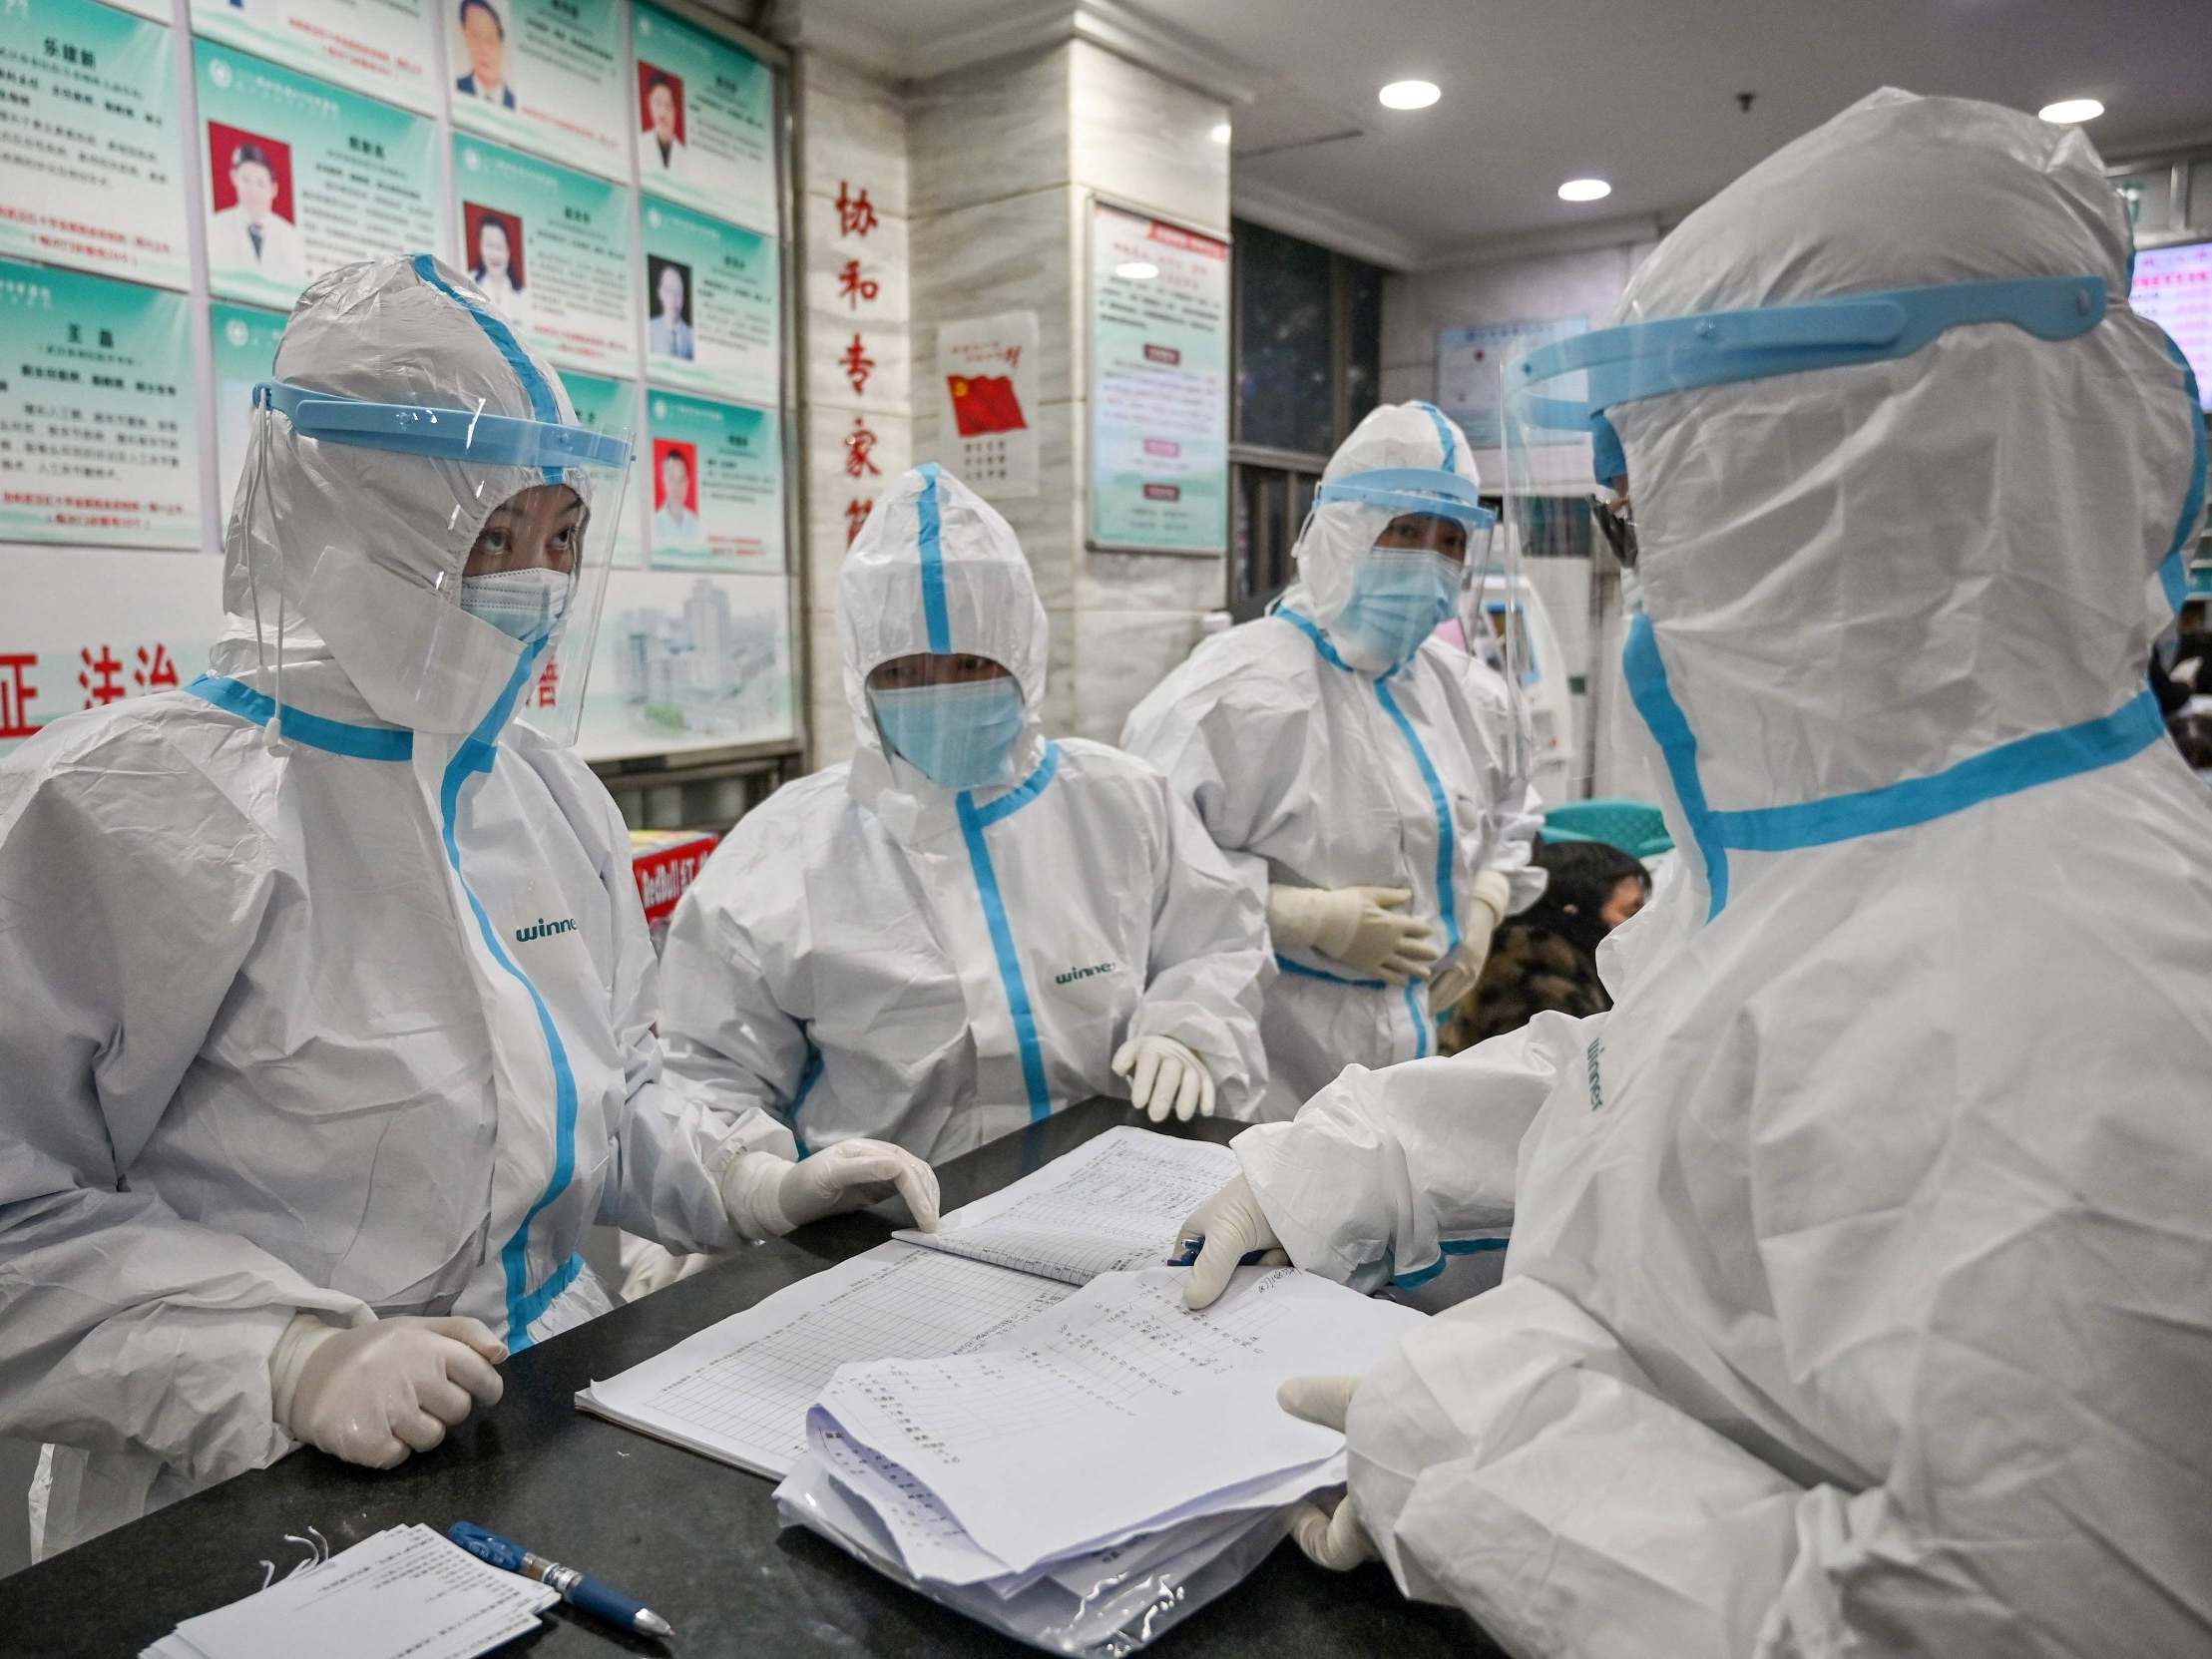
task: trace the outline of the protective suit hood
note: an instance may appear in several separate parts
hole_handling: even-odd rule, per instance
[[[1328,633],[1352,598],[1355,569],[1393,517],[1410,509],[1401,501],[1396,507],[1351,499],[1328,500],[1328,486],[1345,484],[1363,474],[1401,474],[1413,470],[1443,471],[1457,476],[1479,493],[1481,481],[1462,429],[1431,403],[1380,405],[1367,415],[1332,456],[1323,473],[1322,490],[1294,545],[1297,578],[1282,598],[1281,606],[1305,616]],[[1355,663],[1372,671],[1388,664]]]
[[[1725,901],[1726,841],[1878,827],[1903,808],[1898,786],[1959,800],[1991,779],[1951,770],[1969,764],[2017,785],[2066,733],[2124,710],[2141,684],[2151,639],[2173,613],[2174,553],[2193,539],[2203,506],[2203,428],[2185,367],[2160,330],[2125,304],[2131,241],[2123,209],[2083,134],[1991,105],[1882,90],[1768,159],[1687,218],[1632,278],[1612,325],[1990,279],[2101,277],[2108,293],[2102,321],[2069,339],[2041,339],[2008,322],[1949,327],[1911,356],[1649,396],[1608,410],[1627,461],[1648,626],[1631,641],[1623,742],[1663,751],[1654,768],[1681,846],[1704,848]],[[1731,824],[1730,814],[1814,804],[1810,818]]]
[[[445,734],[473,730],[514,675],[525,646],[458,607],[460,575],[481,527],[502,502],[537,484],[565,483],[591,504],[587,472],[454,459],[314,439],[274,408],[256,411],[225,539],[224,630],[211,657],[215,673],[241,678],[277,663],[279,614],[286,700],[344,718],[363,705],[389,724]],[[277,348],[272,379],[306,391],[379,403],[573,424],[577,418],[557,374],[518,342],[469,279],[426,253],[347,265],[310,284],[293,309]]]
[[[881,663],[912,653],[965,653],[986,657],[1009,669],[1021,689],[1025,726],[1011,749],[1009,774],[993,788],[1019,785],[1044,756],[1043,712],[1048,646],[1048,622],[1017,537],[1003,517],[959,480],[931,462],[905,473],[879,501],[848,552],[840,577],[839,616],[844,687],[857,742],[847,785],[855,799],[884,819],[896,837],[909,834],[925,815],[950,821],[955,795],[885,749],[869,704],[866,678]]]

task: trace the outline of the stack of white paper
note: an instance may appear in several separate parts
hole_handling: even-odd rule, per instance
[[[1343,1478],[1342,1435],[1291,1418],[1275,1405],[1275,1387],[1288,1375],[1366,1371],[1425,1317],[1289,1269],[1243,1269],[1217,1305],[1195,1315],[1181,1306],[1182,1271],[1157,1268],[1103,1276],[986,1351],[932,1360],[842,1366],[807,1419],[808,1454],[776,1494],[785,1514],[947,1603],[1048,1647],[1029,1615],[1043,1607],[1056,1628],[1087,1619],[1103,1597],[1143,1606],[1162,1593],[1187,1601],[1191,1584],[1226,1557],[1279,1539],[1283,1504]]]
[[[559,1599],[556,1592],[530,1579],[489,1566],[425,1525],[390,1528],[233,1604],[185,1621],[142,1654],[142,1659],[262,1659],[278,1653],[327,1659],[469,1659],[541,1626],[540,1613]]]

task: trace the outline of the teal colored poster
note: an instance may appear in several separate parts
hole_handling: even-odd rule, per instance
[[[651,5],[638,5],[633,27],[638,99],[635,125],[640,182],[644,191],[771,231],[777,226],[774,127],[774,77],[770,69],[737,46]]]
[[[192,547],[201,539],[201,494],[192,382],[189,300],[177,293],[73,272],[0,261],[0,541],[89,544],[113,548]]]
[[[287,307],[309,280],[350,261],[441,246],[435,124],[392,107],[202,41],[195,47],[211,288],[224,297]]]
[[[469,137],[453,140],[458,263],[535,347],[561,366],[636,371],[631,193],[602,179]]]
[[[597,430],[629,438],[634,446],[634,457],[620,512],[613,549],[613,565],[619,569],[637,569],[643,566],[640,526],[644,516],[640,504],[644,467],[639,459],[649,447],[639,419],[638,389],[634,383],[572,371],[563,371],[561,378],[580,422]],[[593,513],[615,510],[595,501]]]
[[[450,0],[191,0],[191,22],[195,34],[338,85],[430,114],[439,107],[430,6],[450,4]]]
[[[654,382],[698,389],[753,402],[775,404],[779,398],[779,245],[775,238],[649,197],[643,203],[642,218],[647,270],[647,373]]]
[[[210,308],[215,396],[220,511],[223,525],[228,523],[252,419],[251,390],[256,383],[272,378],[275,349],[287,318],[286,313],[217,301]]]
[[[650,416],[647,488],[652,507],[649,542],[653,567],[782,571],[784,563],[782,471],[777,417],[773,411],[656,391],[649,393]]]
[[[10,0],[0,38],[0,172],[8,181],[0,208],[0,253],[181,288],[189,284],[185,191],[178,167],[178,122],[172,31],[88,0]]]
[[[443,0],[451,118],[455,127],[627,182],[632,148],[628,135],[629,97],[623,39],[624,7],[614,0]]]
[[[1138,552],[1209,554],[1227,548],[1229,377],[1229,247],[1224,241],[1095,203],[1090,249],[1090,371],[1093,498],[1091,540],[1097,546]]]

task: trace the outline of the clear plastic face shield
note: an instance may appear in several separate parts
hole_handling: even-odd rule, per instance
[[[257,420],[283,416],[297,439],[296,463],[309,468],[328,451],[331,502],[359,499],[368,523],[348,524],[341,509],[321,525],[255,523],[251,515],[268,511],[259,467],[245,479],[239,510],[249,528],[313,566],[301,591],[311,623],[381,718],[412,729],[454,732],[518,717],[560,743],[575,741],[632,454],[628,435],[561,421],[524,419],[461,409],[365,401],[268,381],[253,389]],[[280,711],[284,617],[273,607]],[[266,430],[256,448],[264,468],[272,447]],[[256,627],[262,627],[262,596],[255,594]]]

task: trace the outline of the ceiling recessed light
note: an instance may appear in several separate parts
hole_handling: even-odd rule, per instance
[[[1157,265],[1149,261],[1139,259],[1122,261],[1114,267],[1114,273],[1117,277],[1133,280],[1148,280],[1158,276],[1159,270]]]
[[[1435,83],[1422,80],[1405,80],[1387,84],[1380,89],[1378,96],[1382,106],[1396,110],[1415,110],[1429,107],[1439,101],[1442,92]]]
[[[1569,180],[1558,187],[1557,194],[1560,199],[1572,203],[1582,203],[1598,201],[1610,195],[1612,187],[1604,180],[1592,178]]]
[[[1231,125],[1225,121],[1212,127],[1209,133],[1209,137],[1215,144],[1225,146],[1231,142],[1232,132]]]
[[[2095,119],[2104,113],[2104,106],[2097,100],[2089,98],[2078,98],[2058,101],[2044,106],[2038,113],[2040,119],[2051,124],[2077,124]]]

